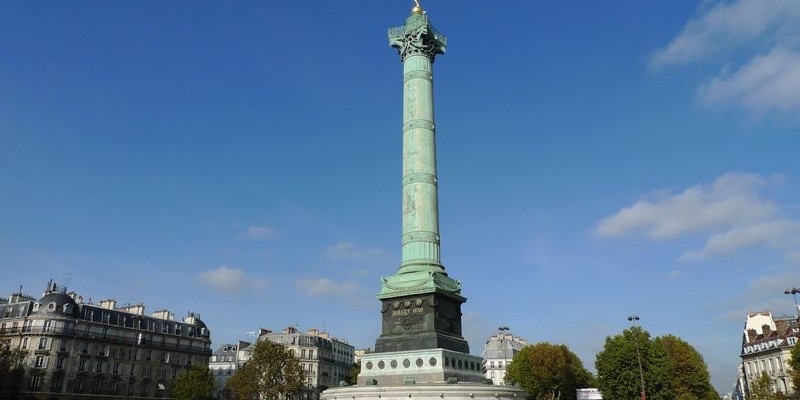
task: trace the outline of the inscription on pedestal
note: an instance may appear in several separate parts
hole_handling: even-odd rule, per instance
[[[441,348],[467,352],[468,346],[461,333],[461,313],[460,308],[461,302],[442,295],[432,293],[424,295],[390,299],[383,299],[382,304],[382,333],[376,344],[376,352]]]

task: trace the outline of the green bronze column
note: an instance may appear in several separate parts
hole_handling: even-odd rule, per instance
[[[383,302],[383,332],[376,344],[376,351],[400,351],[431,348],[443,348],[468,353],[468,345],[461,335],[461,317],[460,306],[466,299],[462,297],[460,283],[448,276],[441,262],[438,211],[438,189],[436,155],[432,66],[436,56],[445,52],[446,38],[434,29],[422,8],[417,4],[402,26],[389,29],[389,45],[397,50],[403,64],[403,126],[402,233],[402,260],[396,274],[382,279],[381,291],[377,297]]]
[[[399,51],[404,66],[403,135],[402,228],[402,261],[398,274],[425,271],[445,273],[440,258],[437,184],[432,64],[436,55],[444,53],[446,38],[433,30],[421,8],[415,7],[402,29],[390,32],[390,44]]]

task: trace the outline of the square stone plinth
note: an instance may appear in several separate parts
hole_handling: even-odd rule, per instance
[[[475,356],[450,350],[439,348],[409,351],[374,353],[364,355],[361,359],[361,371],[358,377],[358,386],[399,386],[412,384],[448,382],[448,378],[455,378],[460,382],[483,382],[485,378],[482,371],[482,358]]]

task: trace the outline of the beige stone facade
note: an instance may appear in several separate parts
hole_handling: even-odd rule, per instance
[[[195,365],[207,366],[210,353],[210,332],[198,315],[191,313],[181,320],[176,320],[173,314],[163,309],[146,316],[143,304],[118,307],[115,300],[105,300],[97,304],[85,303],[83,298],[51,282],[40,299],[17,292],[8,298],[0,298],[0,340],[24,353],[23,365],[26,371],[21,390],[27,398],[66,399],[90,397],[99,399],[130,398],[155,398],[168,397],[174,378]]]
[[[774,318],[771,312],[765,311],[748,314],[743,334],[741,354],[742,362],[741,366],[740,377],[743,381],[745,390],[745,398],[747,398],[747,388],[765,372],[771,379],[774,390],[784,393],[791,393],[794,389],[789,373],[790,369],[788,362],[791,357],[790,353],[793,346],[797,344],[800,333],[797,319],[793,317]]]

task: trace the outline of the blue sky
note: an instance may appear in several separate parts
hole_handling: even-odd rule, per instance
[[[359,0],[344,2],[299,0],[290,2],[98,1],[7,3],[0,17],[0,263],[1,290],[39,293],[50,277],[97,301],[112,297],[123,303],[145,302],[149,310],[198,311],[211,328],[215,345],[240,339],[259,327],[320,327],[361,347],[372,346],[380,331],[377,294],[380,276],[395,273],[400,250],[401,63],[386,41],[386,28],[402,24],[412,2]],[[464,329],[474,354],[501,323],[529,340],[567,343],[591,369],[606,336],[620,333],[633,313],[653,335],[672,333],[689,341],[705,356],[716,388],[725,393],[733,386],[745,312],[769,309],[780,315],[794,312],[785,287],[800,286],[800,165],[796,160],[800,142],[800,3],[794,0],[670,2],[441,2],[422,2],[437,29],[448,35],[448,53],[435,61],[442,256],[446,268],[465,288]]]

